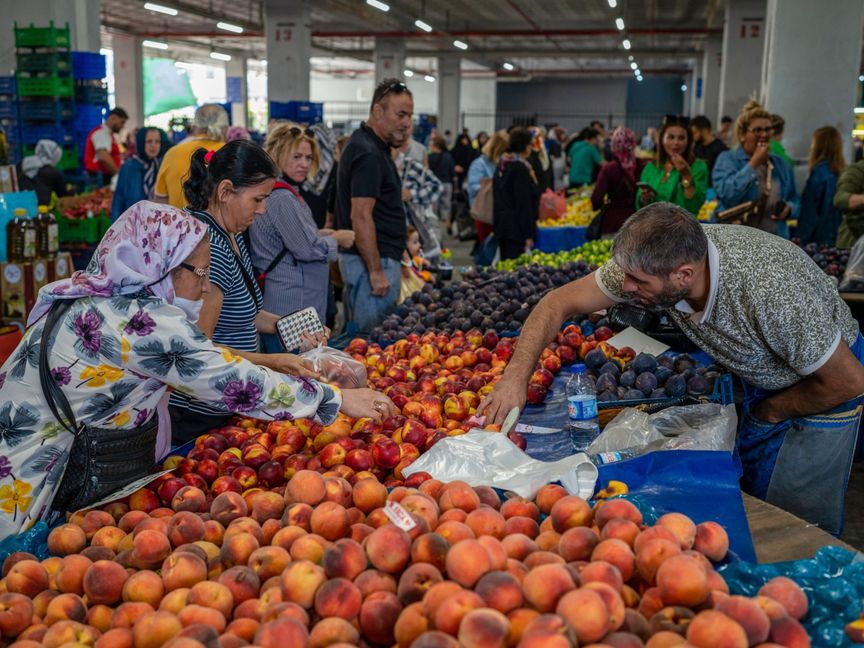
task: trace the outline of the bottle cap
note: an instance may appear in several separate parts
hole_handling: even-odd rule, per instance
[[[23,208],[16,208],[14,211],[14,215],[17,216],[27,216],[27,210]]]
[[[571,369],[572,373],[577,374],[584,374],[586,371],[586,367],[583,363],[579,363],[571,366]]]
[[[38,208],[38,212],[41,214],[46,214],[48,211],[48,207],[45,205],[39,205]]]

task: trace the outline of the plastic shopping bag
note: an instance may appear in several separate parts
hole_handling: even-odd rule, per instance
[[[565,215],[567,210],[566,199],[563,192],[555,192],[548,188],[542,195],[540,199],[539,216],[539,220],[560,219]]]
[[[864,236],[861,236],[855,243],[849,252],[849,256],[847,266],[839,285],[838,290],[841,292],[864,292]]]
[[[317,347],[304,353],[299,356],[310,361],[315,371],[320,373],[325,381],[341,388],[362,388],[367,386],[367,373],[363,365],[344,352],[330,347]]]

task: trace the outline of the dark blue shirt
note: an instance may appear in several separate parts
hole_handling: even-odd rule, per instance
[[[837,189],[837,175],[832,172],[827,162],[823,160],[816,165],[808,178],[802,194],[796,234],[802,244],[813,242],[834,246],[836,241],[838,229],[841,219],[841,213],[834,207],[833,199]]]

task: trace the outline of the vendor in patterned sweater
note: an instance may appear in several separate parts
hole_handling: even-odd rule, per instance
[[[713,359],[741,378],[746,388],[737,448],[743,468],[742,488],[837,535],[842,529],[845,494],[856,442],[864,390],[864,341],[846,303],[841,300],[833,283],[803,251],[785,239],[747,227],[727,225],[700,225],[688,212],[668,202],[646,206],[627,221],[614,239],[612,260],[593,274],[557,289],[540,301],[523,327],[518,348],[497,387],[477,408],[491,422],[501,422],[511,408],[524,406],[526,385],[542,349],[554,338],[562,323],[572,314],[595,312],[625,301],[662,309],[681,330]]]

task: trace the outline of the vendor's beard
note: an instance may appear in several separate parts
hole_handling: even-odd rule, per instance
[[[670,282],[664,282],[663,291],[652,299],[652,303],[655,307],[666,309],[674,306],[688,295],[690,289],[684,288],[680,288],[676,289]]]

